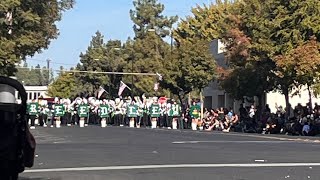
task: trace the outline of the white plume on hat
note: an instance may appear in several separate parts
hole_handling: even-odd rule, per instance
[[[102,101],[100,103],[100,100],[96,99],[98,100],[95,100],[94,104],[95,106],[99,106],[100,105]]]
[[[115,101],[111,100],[110,99],[108,103],[111,105],[115,105]]]
[[[120,103],[121,99],[120,101],[120,98],[116,98],[115,101],[116,104]]]
[[[80,104],[82,103],[82,99],[79,97],[78,96],[75,100],[75,103],[79,105]]]

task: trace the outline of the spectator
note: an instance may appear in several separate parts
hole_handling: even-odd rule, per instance
[[[249,117],[253,119],[255,115],[256,110],[254,106],[255,105],[251,105],[251,107],[249,111]]]
[[[302,130],[302,135],[307,136],[309,136],[310,130],[310,126],[308,122],[305,122],[303,127]]]
[[[240,111],[240,120],[243,121],[246,117],[247,119],[248,113],[247,111],[246,108],[244,108],[243,104],[240,104],[239,113]]]

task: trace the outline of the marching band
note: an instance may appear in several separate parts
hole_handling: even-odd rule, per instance
[[[134,97],[133,99],[130,97],[124,99],[118,98],[111,100],[105,99],[99,100],[94,97],[84,98],[79,97],[72,101],[69,99],[63,99],[55,98],[54,103],[49,103],[46,101],[42,101],[34,100],[28,103],[28,116],[30,123],[31,129],[35,129],[36,120],[38,120],[38,125],[45,127],[49,126],[58,128],[62,125],[71,126],[79,125],[80,127],[84,127],[90,124],[95,125],[101,125],[101,127],[105,127],[109,125],[118,126],[126,126],[140,128],[140,126],[155,128],[162,127],[166,127],[169,129],[177,129],[179,125],[178,119],[180,118],[182,113],[181,106],[174,100],[161,101],[156,97],[148,98],[144,96],[140,100],[140,97]]]

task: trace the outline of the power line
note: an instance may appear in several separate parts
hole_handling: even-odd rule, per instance
[[[98,74],[106,74],[123,75],[133,75],[150,76],[155,76],[162,77],[161,74],[157,73],[134,73],[118,72],[109,72],[93,71],[88,71],[72,70],[51,70],[52,71],[60,72],[71,73],[81,73]],[[49,70],[51,69],[41,68],[37,68],[21,67],[17,67],[17,69],[25,69],[42,70],[47,70],[51,71]]]
[[[62,65],[71,66],[75,66],[78,64],[73,64],[61,63],[53,61],[50,61],[51,64]],[[42,62],[46,63],[47,61],[47,60],[33,59],[28,59],[25,61],[35,61]]]

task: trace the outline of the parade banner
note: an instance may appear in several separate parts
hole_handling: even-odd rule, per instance
[[[134,118],[138,116],[138,106],[136,105],[129,105],[127,109],[127,116],[131,118]]]
[[[65,112],[64,109],[65,109],[63,104],[55,104],[54,109],[54,113],[56,117],[60,117],[64,116]]]
[[[88,117],[88,112],[89,110],[88,105],[79,105],[78,112],[79,117],[81,118]]]
[[[99,115],[101,118],[105,118],[109,117],[109,115],[110,109],[108,105],[100,105],[100,108]]]
[[[180,117],[181,113],[181,106],[178,104],[172,104],[171,108],[169,112],[169,116],[172,117]]]
[[[151,117],[153,118],[160,117],[160,112],[161,114],[160,109],[160,105],[158,104],[152,104],[150,107],[149,112]]]
[[[39,111],[39,104],[37,103],[30,103],[28,106],[28,111],[29,115],[37,115]]]

